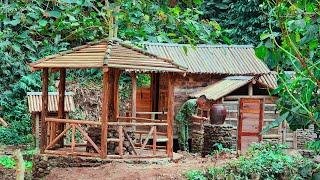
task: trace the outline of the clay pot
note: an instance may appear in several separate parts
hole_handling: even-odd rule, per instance
[[[227,111],[224,105],[222,104],[213,104],[211,108],[210,109],[210,122],[211,124],[215,124],[220,125],[224,123],[226,118],[227,112]]]

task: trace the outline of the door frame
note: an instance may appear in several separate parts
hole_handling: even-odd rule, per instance
[[[255,98],[249,97],[251,98],[240,98],[239,101],[239,114],[237,132],[237,148],[238,152],[240,150],[241,152],[241,137],[244,136],[258,136],[259,140],[259,142],[262,141],[262,135],[260,134],[262,130],[264,119],[264,98]],[[252,132],[242,132],[243,118],[243,111],[242,109],[244,101],[257,101],[255,100],[260,100],[259,117],[259,124],[258,128],[259,132],[258,133]],[[247,111],[250,112],[250,111],[251,110]]]

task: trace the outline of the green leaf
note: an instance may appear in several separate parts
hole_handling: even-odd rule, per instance
[[[8,21],[4,21],[5,26],[7,24],[13,25],[11,26],[16,26],[20,23],[20,19],[13,19],[15,20]]]
[[[271,129],[275,127],[277,127],[284,121],[285,121],[289,114],[289,112],[287,112],[285,113],[280,116],[275,120],[271,123],[269,124],[264,128],[263,129],[261,133],[259,134],[264,134],[270,130]]]
[[[267,47],[263,45],[261,45],[256,48],[255,49],[255,53],[258,58],[263,60],[266,56],[268,51]]]
[[[198,5],[202,4],[203,2],[203,0],[193,0],[194,3]]]
[[[39,21],[39,25],[42,27],[46,26],[48,22],[46,20],[42,19]]]
[[[59,11],[49,11],[48,14],[52,17],[59,18],[61,15]]]

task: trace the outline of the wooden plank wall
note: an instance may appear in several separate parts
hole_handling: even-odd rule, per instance
[[[137,107],[137,112],[151,112],[151,98],[150,87],[140,87],[138,88],[137,89],[137,93],[136,99]],[[147,114],[141,115],[142,114],[137,114],[137,117],[151,118],[151,115],[145,115]]]
[[[290,131],[287,125],[283,125],[283,126],[271,129],[267,134],[263,135],[263,140],[271,141],[280,143],[284,143],[288,144],[290,148],[296,148],[297,141],[296,137],[295,132]],[[237,135],[237,130],[239,111],[239,101],[237,97],[233,96],[228,96],[224,98],[223,103],[226,106],[227,110],[227,115],[226,122],[227,124],[231,124],[234,128],[232,134],[233,143],[233,148],[236,149]],[[276,98],[272,97],[266,97],[268,96],[264,97],[265,101],[264,108],[264,120],[263,127],[275,120],[279,115],[280,114],[274,110],[276,110],[276,106],[275,102]]]

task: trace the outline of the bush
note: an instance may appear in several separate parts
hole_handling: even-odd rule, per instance
[[[190,170],[192,171],[188,171],[186,174],[187,179],[194,180],[205,180],[206,178],[204,174],[204,172],[197,170]]]
[[[241,156],[237,160],[229,162],[225,166],[209,168],[206,172],[201,174],[206,179],[310,179],[320,175],[320,166],[308,159],[306,159],[299,155],[295,156],[289,155],[284,151],[286,146],[277,144],[269,143],[257,143],[259,144],[254,144],[250,147],[245,155]],[[198,179],[199,176],[195,176],[197,171],[191,171],[185,175],[189,179]]]
[[[1,157],[0,158],[0,166],[3,166],[4,168],[11,169],[15,168],[16,164],[16,160],[13,158],[9,156],[3,156]],[[25,166],[26,170],[31,170],[32,168],[32,162],[30,161],[24,161]]]

